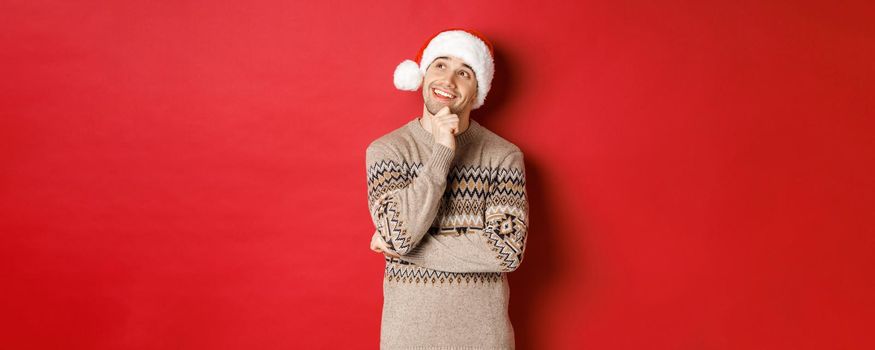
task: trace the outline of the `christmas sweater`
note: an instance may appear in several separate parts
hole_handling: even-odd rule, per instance
[[[456,136],[456,149],[434,142],[432,134],[423,128],[417,117],[402,126],[371,142],[366,151],[368,206],[375,229],[387,244],[400,258],[384,256],[383,301],[380,342],[383,349],[514,349],[514,331],[508,315],[509,289],[507,274],[517,269],[522,262],[527,239],[528,213],[523,154],[518,147],[472,120],[465,131]]]

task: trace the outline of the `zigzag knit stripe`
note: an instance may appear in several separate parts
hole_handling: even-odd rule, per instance
[[[387,263],[385,273],[387,280],[391,282],[412,283],[452,284],[473,283],[492,283],[501,282],[503,273],[499,272],[474,272],[460,273],[439,271],[416,266],[402,260],[386,257]]]

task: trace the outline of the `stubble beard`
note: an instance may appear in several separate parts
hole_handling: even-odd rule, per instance
[[[454,105],[449,105],[432,100],[428,99],[425,104],[426,108],[431,115],[435,115],[437,113],[446,106],[450,106],[450,114],[458,114],[459,111],[456,109]]]

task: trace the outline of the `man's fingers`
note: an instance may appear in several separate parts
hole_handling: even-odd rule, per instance
[[[377,245],[372,245],[371,248],[371,250],[377,253],[384,253],[384,251]]]
[[[381,249],[380,248],[380,242],[382,242],[382,238],[379,236],[377,232],[375,232],[375,233],[372,237],[370,244],[370,250],[371,250],[378,253],[382,253]]]
[[[400,257],[397,253],[390,249],[384,249],[382,253],[387,256],[388,256],[396,258],[400,258]]]
[[[390,248],[389,248],[387,244],[383,243],[379,247],[381,252],[385,255],[396,258],[400,258],[400,256],[396,253]]]
[[[388,247],[381,237],[375,231],[375,235],[372,238],[370,245],[370,249],[376,253],[385,254],[389,251]]]
[[[370,249],[375,252],[378,253],[395,258],[400,258],[400,256],[387,246],[388,245],[379,234],[375,230],[375,234],[372,237],[370,244]]]
[[[439,115],[441,116],[436,115],[434,119],[438,124],[455,124],[457,125],[460,121],[458,115],[454,114],[446,114],[444,115]]]
[[[385,252],[389,250],[390,250],[388,246],[384,241],[380,240],[378,243],[378,247],[381,251]]]

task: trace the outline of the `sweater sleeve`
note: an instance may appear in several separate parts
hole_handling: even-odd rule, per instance
[[[372,220],[377,230],[389,247],[401,256],[405,255],[422,240],[434,221],[447,185],[447,176],[454,157],[455,150],[437,143],[433,144],[432,153],[417,175],[413,172],[410,164],[403,160],[387,144],[373,141],[366,150],[367,175],[369,206]]]
[[[487,194],[485,213],[485,228],[472,228],[465,234],[454,235],[438,234],[427,235],[418,246],[400,259],[431,269],[450,272],[510,272],[516,270],[522,261],[526,243],[528,220],[528,204],[525,186],[525,171],[522,152],[514,151],[503,160],[499,166],[492,171],[489,190]]]

